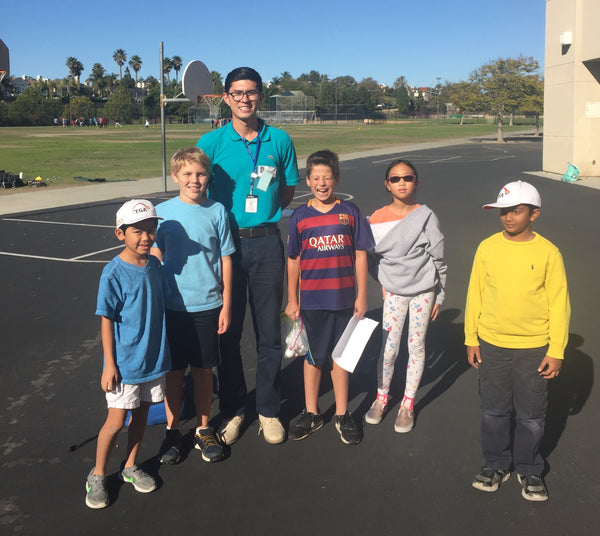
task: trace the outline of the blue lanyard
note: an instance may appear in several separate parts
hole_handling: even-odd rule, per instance
[[[260,146],[261,141],[260,138],[260,131],[258,131],[256,141],[256,147],[255,152],[253,156],[247,140],[241,137],[241,138],[248,153],[252,160],[253,167],[253,171],[251,175],[250,195],[253,195],[253,191],[255,179],[258,178],[257,168],[257,164]]]

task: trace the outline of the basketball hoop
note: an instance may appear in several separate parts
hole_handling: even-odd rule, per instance
[[[208,95],[203,95],[199,97],[199,103],[205,102],[209,108],[209,115],[211,119],[218,119],[220,114],[220,106],[223,99],[223,95],[210,94]]]

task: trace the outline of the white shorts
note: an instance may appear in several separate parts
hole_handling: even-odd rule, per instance
[[[165,377],[163,376],[157,379],[139,384],[117,384],[111,392],[106,393],[106,399],[108,408],[113,408],[129,410],[135,409],[140,406],[140,402],[155,403],[163,401],[165,388]]]

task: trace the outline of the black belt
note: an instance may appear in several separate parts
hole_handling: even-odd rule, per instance
[[[268,235],[273,235],[277,234],[277,227],[273,225],[269,226],[258,227],[248,228],[239,228],[238,232],[240,238],[253,238],[262,237]]]

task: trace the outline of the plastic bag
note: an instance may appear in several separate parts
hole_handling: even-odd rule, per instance
[[[561,177],[561,181],[566,182],[576,182],[578,179],[580,171],[578,167],[573,164],[569,162],[568,163],[568,168],[564,175]]]
[[[285,347],[284,356],[287,358],[301,357],[307,355],[309,350],[308,340],[303,320],[300,315],[294,322],[283,312],[281,316],[282,331],[285,338]]]

